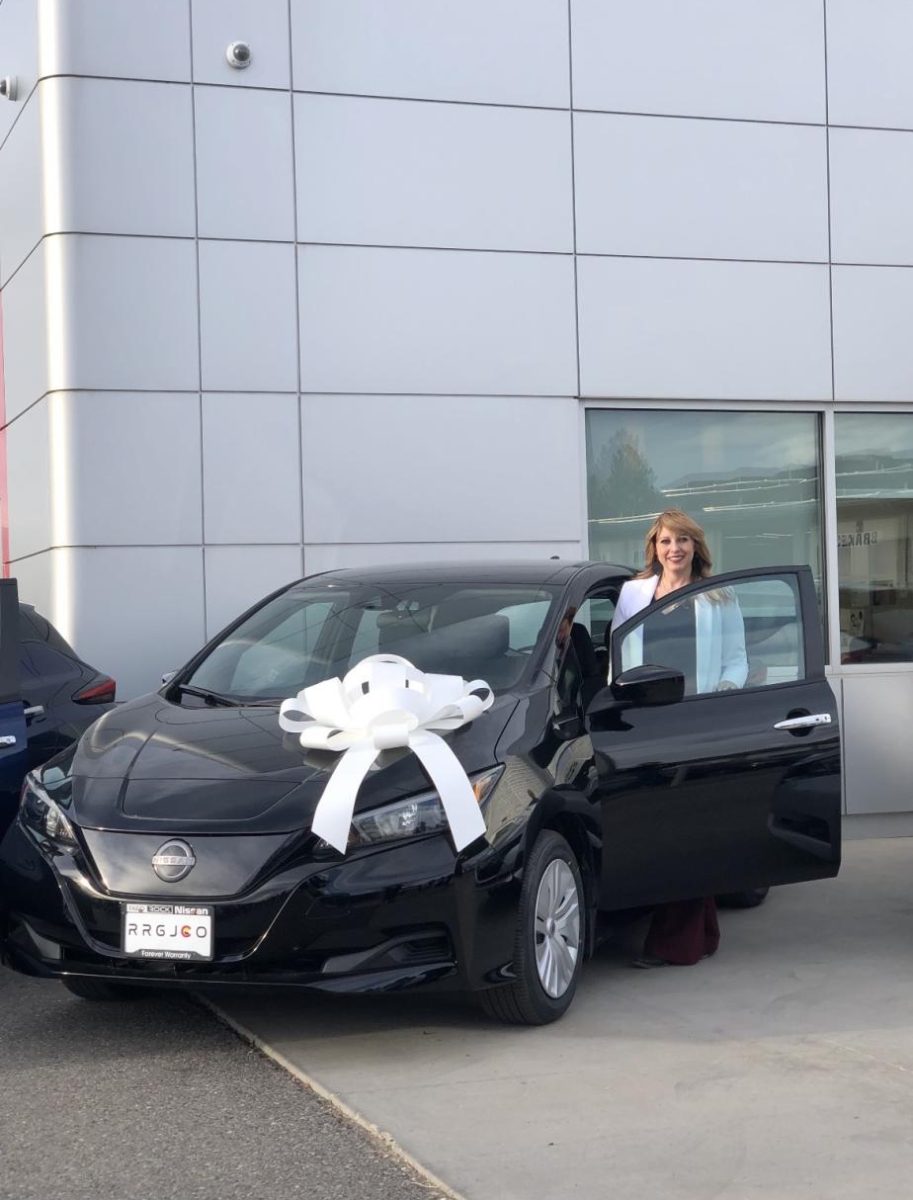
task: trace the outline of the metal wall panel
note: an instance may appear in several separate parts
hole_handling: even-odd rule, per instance
[[[844,675],[842,680],[845,789],[848,814],[891,813],[913,810],[913,755],[911,751],[911,715],[913,711],[913,672],[897,672],[892,673]]]

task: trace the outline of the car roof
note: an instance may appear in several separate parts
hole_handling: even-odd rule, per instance
[[[393,585],[398,584],[444,582],[480,584],[486,583],[503,584],[515,583],[565,585],[582,571],[595,568],[609,575],[616,573],[622,578],[631,575],[630,568],[607,563],[582,560],[538,559],[506,559],[502,560],[469,560],[369,566],[362,568],[346,568],[325,572],[302,581],[317,580],[352,584],[356,583]]]

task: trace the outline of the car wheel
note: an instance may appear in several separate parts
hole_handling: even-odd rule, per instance
[[[513,960],[515,978],[513,982],[480,993],[480,1003],[488,1015],[515,1024],[540,1025],[556,1020],[566,1012],[574,996],[583,958],[584,934],[584,892],[580,870],[574,853],[565,839],[553,831],[545,831],[537,838],[525,868],[518,910],[518,921]]]
[[[724,907],[740,909],[754,908],[762,904],[769,893],[769,887],[762,887],[739,892],[724,894],[717,897],[717,903]]]
[[[110,983],[104,980],[84,977],[66,977],[61,980],[64,987],[73,995],[86,1000],[107,1002],[128,1000],[140,995],[140,988],[133,988],[128,985]]]

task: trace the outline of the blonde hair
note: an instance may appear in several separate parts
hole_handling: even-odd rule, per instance
[[[692,518],[682,510],[677,508],[669,508],[658,515],[645,536],[645,567],[636,577],[645,578],[661,572],[656,549],[656,543],[661,529],[667,529],[674,534],[690,536],[694,545],[694,557],[692,565],[691,582],[709,577],[712,571],[712,560],[706,542],[704,531]]]

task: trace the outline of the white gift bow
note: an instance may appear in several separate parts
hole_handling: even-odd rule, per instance
[[[422,673],[404,658],[387,653],[366,657],[341,679],[334,678],[306,688],[280,705],[279,724],[284,731],[298,733],[302,747],[343,753],[318,802],[312,823],[312,832],[345,854],[358,789],[381,750],[408,746],[421,761],[439,795],[458,851],[485,833],[486,825],[468,777],[453,751],[434,730],[454,730],[471,721],[491,707],[494,698],[490,686],[482,680],[465,681],[461,676]]]

